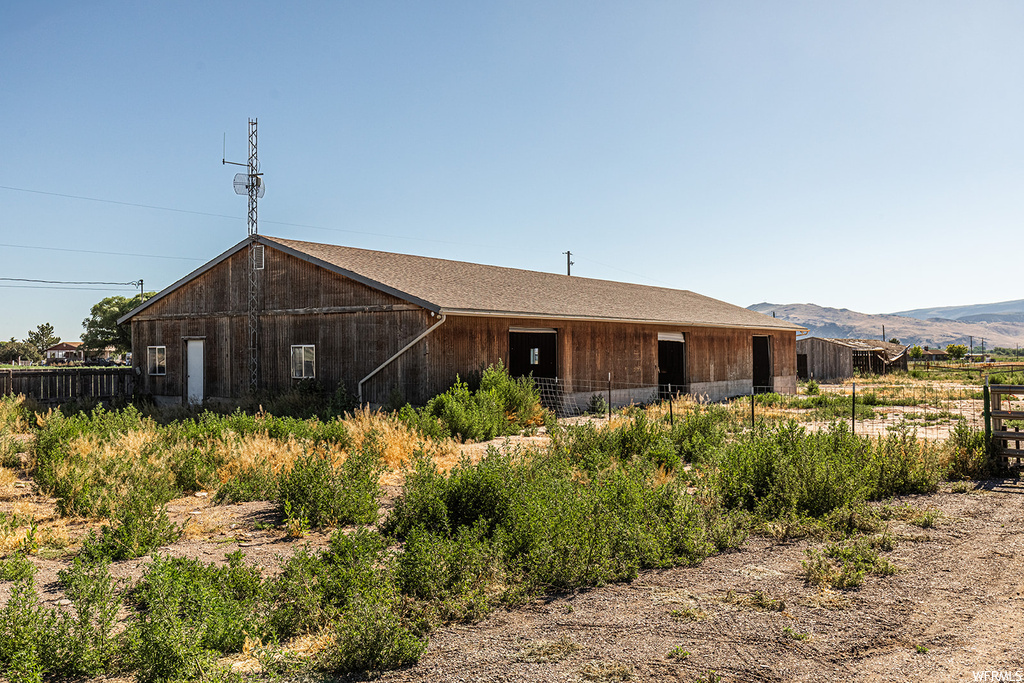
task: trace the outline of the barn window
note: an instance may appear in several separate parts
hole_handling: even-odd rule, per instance
[[[148,346],[148,375],[166,375],[166,346]]]
[[[291,345],[291,376],[295,379],[307,379],[315,377],[315,345]]]

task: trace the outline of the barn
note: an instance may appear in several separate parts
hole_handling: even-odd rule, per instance
[[[362,402],[381,405],[397,390],[409,402],[422,403],[448,388],[458,377],[466,378],[501,360],[514,375],[532,374],[552,390],[561,405],[611,389],[613,405],[647,399],[661,387],[718,400],[755,391],[796,392],[796,343],[799,326],[688,291],[260,236],[257,243],[256,352],[259,390],[283,391],[313,379],[329,390],[342,385]],[[250,241],[246,239],[141,304],[117,322],[131,325],[138,390],[163,404],[238,399],[251,390],[249,326]]]
[[[810,337],[798,340],[796,345],[798,376],[800,380],[813,379],[820,382],[845,379],[853,376],[857,372],[861,374],[884,374],[898,370],[907,371],[908,346],[884,341],[865,339],[842,339]]]

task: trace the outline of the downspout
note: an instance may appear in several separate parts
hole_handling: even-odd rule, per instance
[[[446,319],[446,315],[442,312],[438,321],[420,334],[407,344],[401,349],[368,374],[368,375],[358,382],[357,389],[358,400],[361,405],[363,402],[363,385],[375,375],[432,332],[444,323]]]

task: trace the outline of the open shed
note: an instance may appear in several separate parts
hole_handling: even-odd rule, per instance
[[[878,340],[862,339],[844,339],[809,337],[797,340],[796,345],[798,377],[802,380],[813,379],[817,381],[828,381],[845,379],[853,376],[856,372],[862,374],[884,374],[897,370],[907,371],[908,346]]]

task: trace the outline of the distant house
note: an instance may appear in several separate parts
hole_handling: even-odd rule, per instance
[[[921,360],[928,361],[944,361],[949,360],[949,355],[945,350],[939,349],[931,349],[927,346],[923,348]]]
[[[79,341],[67,342],[69,341],[63,341],[48,348],[44,352],[44,359],[48,362],[64,362],[81,361],[83,358],[83,342]]]
[[[859,339],[841,339],[810,337],[797,340],[796,345],[798,377],[802,380],[813,379],[819,381],[828,381],[845,379],[851,377],[856,373],[865,374],[884,374],[897,370],[907,371],[908,346],[883,341]]]
[[[795,336],[803,327],[688,291],[258,236],[257,383],[260,390],[281,391],[311,379],[330,391],[341,385],[362,402],[382,404],[396,391],[411,403],[422,403],[451,386],[458,376],[466,378],[501,360],[513,375],[530,375],[555,385],[560,396],[589,396],[614,384],[613,403],[625,403],[665,387],[717,399],[759,391],[796,392]],[[249,312],[250,242],[246,239],[140,305],[117,322],[132,325],[133,362],[139,375],[137,389],[163,403],[187,403],[244,397],[251,387]]]

